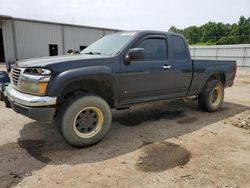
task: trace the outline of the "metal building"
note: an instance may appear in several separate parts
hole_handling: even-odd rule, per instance
[[[235,45],[221,45],[201,46],[190,46],[190,51],[192,58],[197,59],[202,59],[221,60],[235,60],[237,61],[237,65],[241,67],[250,67],[250,44],[237,44]]]
[[[57,55],[61,55],[66,53],[68,49],[81,50],[103,36],[118,31],[114,29],[93,27],[60,23],[32,20],[11,17],[9,16],[0,16],[0,62],[6,62],[15,59],[19,60],[37,57]]]

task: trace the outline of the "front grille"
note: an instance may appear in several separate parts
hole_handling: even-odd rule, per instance
[[[13,85],[17,86],[18,84],[19,77],[21,72],[21,69],[17,68],[18,67],[13,67],[12,70],[12,81]]]

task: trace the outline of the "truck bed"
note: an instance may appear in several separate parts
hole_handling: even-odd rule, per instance
[[[193,75],[191,84],[190,88],[188,92],[188,95],[195,95],[199,94],[202,90],[206,82],[210,75],[215,74],[220,74],[224,75],[224,86],[227,87],[232,86],[234,78],[235,78],[237,66],[236,61],[226,60],[192,60],[193,66]]]

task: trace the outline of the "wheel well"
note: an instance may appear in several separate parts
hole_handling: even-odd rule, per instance
[[[224,87],[225,85],[225,75],[223,73],[220,73],[211,75],[210,76],[208,79],[209,80],[220,80],[222,83]]]
[[[76,95],[83,92],[86,93],[92,93],[97,95],[101,97],[105,100],[106,100],[110,107],[114,107],[114,101],[113,88],[110,82],[103,80],[88,79],[86,80],[80,81],[76,81],[72,83],[71,83],[64,89],[59,98],[58,101],[59,104],[63,103],[66,99],[74,95]]]

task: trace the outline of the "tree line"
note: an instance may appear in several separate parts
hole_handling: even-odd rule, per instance
[[[229,24],[225,24],[221,22],[217,23],[215,22],[209,22],[205,24],[198,27],[196,26],[191,26],[187,28],[183,29],[178,29],[177,27],[173,26],[168,31],[173,32],[181,34],[185,36],[189,44],[194,45],[216,45],[237,44],[249,44],[250,42],[250,17],[246,18],[242,15],[239,19],[238,23]]]

